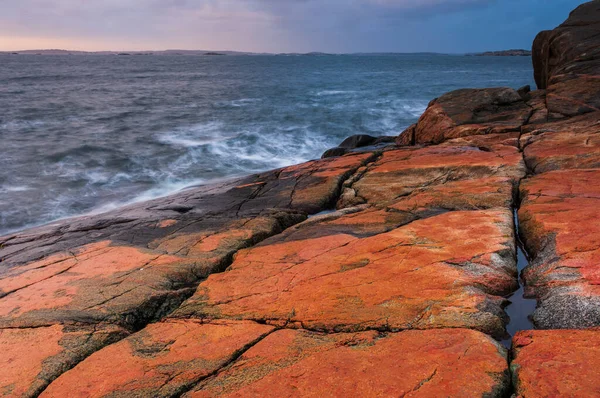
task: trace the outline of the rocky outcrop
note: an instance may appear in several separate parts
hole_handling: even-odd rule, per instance
[[[600,77],[598,73],[600,62],[600,49],[598,45],[598,36],[600,32],[600,3],[596,1],[591,1],[580,6],[572,12],[567,20],[557,28],[552,31],[541,32],[535,39],[533,47],[533,58],[535,73],[535,77],[538,87],[547,91],[547,106],[550,113],[553,118],[569,117],[600,110]]]
[[[420,119],[391,145],[366,136],[354,136],[343,143],[336,156],[216,185],[192,188],[176,195],[90,217],[69,220],[0,238],[0,396],[75,396],[389,396],[594,396],[600,394],[600,381],[596,376],[600,331],[600,241],[599,216],[600,152],[597,148],[600,112],[593,109],[598,91],[592,81],[596,71],[592,32],[600,18],[600,0],[580,6],[561,27],[536,38],[534,61],[540,90],[502,88],[453,91],[433,101]],[[510,342],[505,309],[521,280],[539,306],[531,316],[537,330],[522,330],[513,337],[511,356],[500,342]],[[524,241],[530,263],[519,276],[517,242]],[[576,109],[574,97],[586,104]]]
[[[400,135],[397,141],[398,145],[431,144],[438,144],[449,139],[468,136],[514,132],[519,132],[521,127],[528,121],[532,113],[532,109],[517,91],[509,88],[493,88],[491,89],[464,89],[450,92],[432,101],[415,126],[410,127]]]

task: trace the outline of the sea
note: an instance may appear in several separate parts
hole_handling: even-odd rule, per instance
[[[486,57],[426,54],[340,55],[245,55],[235,56],[9,55],[0,55],[0,235],[71,216],[102,212],[127,204],[167,195],[189,187],[250,174],[319,158],[326,149],[337,146],[345,137],[356,134],[397,135],[418,119],[431,99],[458,88],[508,87],[535,86],[530,57]]]

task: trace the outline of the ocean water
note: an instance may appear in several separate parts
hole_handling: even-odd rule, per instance
[[[106,210],[128,203],[170,194],[186,187],[285,166],[320,157],[321,153],[353,134],[396,135],[418,119],[431,99],[453,89],[468,87],[520,86],[533,83],[531,60],[527,57],[506,58],[429,55],[255,56],[66,56],[0,55],[0,235],[65,217]]]

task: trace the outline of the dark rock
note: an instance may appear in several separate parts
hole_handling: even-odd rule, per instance
[[[332,148],[324,152],[321,158],[323,159],[328,158],[342,156],[349,152],[347,148],[335,147],[337,148]]]
[[[600,110],[600,80],[598,76],[600,72],[600,48],[597,37],[600,33],[600,1],[596,0],[581,5],[571,13],[568,19],[555,30],[542,32],[536,37],[533,47],[533,61],[536,81],[538,88],[547,90],[547,105],[550,114],[554,114],[555,119],[561,115],[568,116],[573,116],[594,111]]]
[[[529,84],[518,89],[517,91],[521,97],[524,101],[529,101],[531,97],[530,97],[529,93],[531,92],[531,86],[530,88]]]
[[[382,137],[378,137],[371,145],[375,146],[385,144],[394,144],[397,137],[393,136],[380,136]]]
[[[352,151],[358,149],[370,150],[385,146],[385,144],[393,144],[397,137],[389,136],[374,137],[369,135],[354,135],[347,138],[337,147],[329,149],[322,155],[322,159],[333,157],[342,156],[347,153],[352,152],[361,152],[359,151]]]
[[[367,146],[372,145],[378,138],[368,135],[354,135],[345,139],[339,146],[341,148],[353,149]]]
[[[527,101],[527,105],[532,109],[532,113],[529,119],[528,124],[532,124],[545,123],[548,121],[548,110],[546,106],[546,94],[545,90],[537,90],[526,94],[530,97]]]

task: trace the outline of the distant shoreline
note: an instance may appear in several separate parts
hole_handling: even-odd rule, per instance
[[[32,50],[10,51],[0,51],[0,55],[85,55],[108,56],[239,56],[244,55],[261,56],[341,56],[345,55],[362,56],[383,56],[406,55],[473,56],[531,56],[531,52],[527,50],[515,50],[493,51],[478,53],[446,53],[424,52],[380,52],[332,53],[313,52],[305,53],[268,53],[225,51],[195,50],[172,50],[150,51],[95,51],[97,52],[63,50],[57,49],[51,49],[49,50]]]

